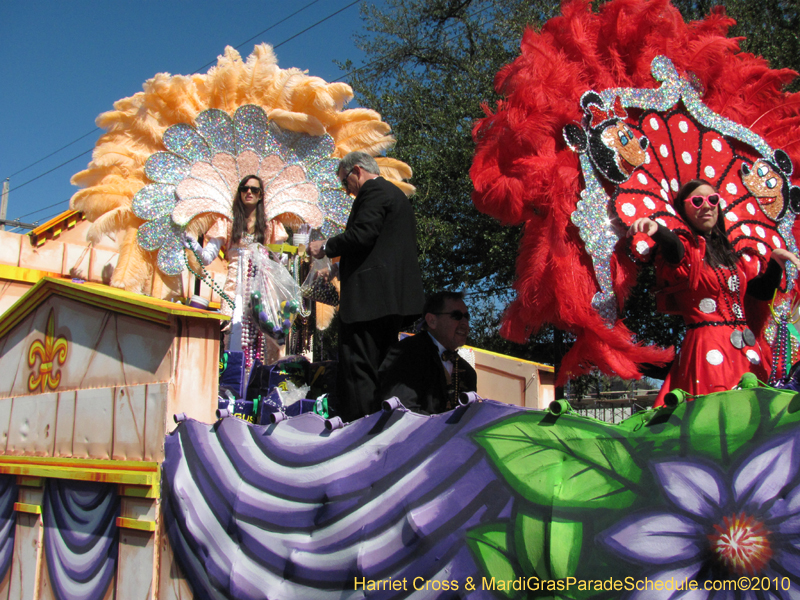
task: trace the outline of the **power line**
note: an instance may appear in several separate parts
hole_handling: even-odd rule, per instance
[[[44,157],[17,171],[8,176],[9,179],[15,176],[33,166],[41,162],[63,150],[72,145],[94,133],[100,129],[97,127],[69,143],[54,151]]]
[[[25,217],[47,210],[54,207],[59,206],[70,201],[70,199],[66,199],[51,205],[44,207],[32,212],[20,216],[16,219],[17,221]]]
[[[246,44],[257,38],[296,15],[304,10],[320,1],[321,0],[312,0],[312,1],[288,16],[272,25],[266,29],[241,43],[234,47],[238,50]],[[193,74],[199,73],[202,70],[214,64],[217,60],[212,60],[194,71]],[[278,47],[277,45],[272,48]],[[285,41],[281,43],[282,45]]]
[[[46,223],[54,218],[59,216],[59,215],[63,214],[64,211],[58,211],[60,212],[53,213],[47,216],[38,219],[33,222],[37,227],[39,224]]]
[[[100,128],[95,128],[90,131],[62,147],[41,158],[12,174],[7,177],[12,177],[30,168],[85,138],[97,132]],[[298,33],[291,36],[273,47],[277,48],[303,34],[361,1],[362,0],[356,0],[334,12]],[[235,46],[237,49],[241,47],[298,14],[304,10],[319,2],[321,0],[313,0],[302,7],[276,23],[245,41]],[[71,158],[50,170],[29,180],[8,191],[10,192],[16,190],[46,175],[76,159],[81,157],[92,151],[91,149]],[[214,64],[217,60],[213,60],[195,71],[196,74],[203,69]]]
[[[362,0],[354,0],[354,1],[317,22],[298,33],[288,38],[272,48],[277,48],[301,35],[306,32],[320,24],[326,21],[340,13],[358,3]]]
[[[15,187],[10,189],[9,192],[15,191],[36,180],[58,169],[83,156],[92,152],[94,148],[90,148],[90,149],[78,155],[73,157],[51,169]]]

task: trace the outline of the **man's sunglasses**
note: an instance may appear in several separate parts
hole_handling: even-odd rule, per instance
[[[433,313],[439,315],[447,315],[454,320],[459,321],[463,319],[469,320],[470,316],[469,312],[463,312],[459,310],[454,310],[450,312],[445,312]]]
[[[343,189],[347,190],[347,180],[352,173],[355,168],[355,165],[341,180],[341,184]]]
[[[245,185],[240,187],[240,192],[244,193],[248,190],[254,194],[255,195],[257,195],[261,193],[262,189],[261,187],[255,186],[249,186]]]
[[[704,202],[707,202],[710,207],[715,207],[719,204],[720,200],[720,195],[715,193],[707,196],[697,195],[687,199],[686,201],[691,202],[692,206],[696,208],[701,208]]]

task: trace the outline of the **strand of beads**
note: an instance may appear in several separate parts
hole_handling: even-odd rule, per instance
[[[245,355],[245,360],[248,367],[252,366],[255,359],[259,358],[258,345],[259,330],[252,318],[249,310],[242,310],[242,349]],[[240,268],[243,274],[242,291],[243,302],[248,302],[250,298],[252,286],[252,281],[255,276],[255,266],[251,258],[250,252],[244,249],[240,250]]]
[[[202,275],[197,273],[192,267],[187,256],[184,252],[184,257],[185,263],[189,271],[205,283],[225,301],[228,303],[232,311],[234,308],[234,302],[214,280],[205,268],[202,261],[194,248],[190,248],[200,266]]]
[[[789,343],[789,339],[788,320],[786,315],[782,315],[779,321],[776,325],[775,337],[772,346],[773,360],[769,380],[769,385],[774,385],[782,381],[786,376],[790,367],[791,355]]]
[[[720,265],[713,268],[716,277],[720,287],[724,301],[728,311],[728,315],[734,320],[741,320],[744,318],[742,307],[740,279],[736,269],[725,265]],[[726,278],[725,270],[730,273]]]

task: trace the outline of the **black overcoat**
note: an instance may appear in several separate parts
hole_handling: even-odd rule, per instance
[[[340,257],[339,274],[341,283],[340,302],[340,317],[344,323],[353,323],[373,320],[389,315],[400,315],[406,317],[420,314],[424,303],[421,275],[417,257],[415,216],[409,200],[399,188],[381,177],[364,182],[354,201],[345,231],[327,240],[324,252],[330,257]]]

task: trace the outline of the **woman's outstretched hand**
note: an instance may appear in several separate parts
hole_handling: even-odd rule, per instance
[[[645,217],[636,220],[630,227],[627,234],[630,238],[637,233],[643,233],[650,237],[654,235],[658,229],[658,224],[649,218]]]
[[[771,257],[775,259],[779,263],[781,267],[785,269],[785,263],[788,261],[792,262],[796,267],[800,268],[800,259],[793,253],[783,248],[779,248],[772,251]]]

